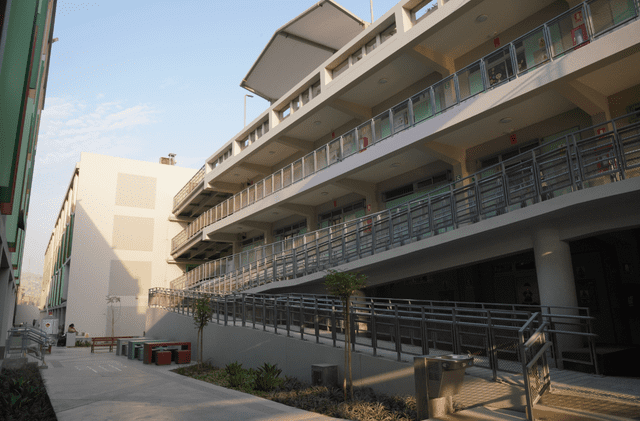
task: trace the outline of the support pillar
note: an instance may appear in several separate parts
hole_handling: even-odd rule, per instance
[[[578,306],[570,249],[568,244],[560,240],[557,230],[548,228],[538,229],[534,236],[534,251],[536,268],[541,305],[546,306]]]
[[[577,307],[578,303],[569,244],[560,240],[557,230],[549,228],[541,228],[534,235],[534,253],[541,306],[568,306]],[[554,344],[555,357],[559,368],[563,368],[563,352],[584,348],[586,344],[581,336],[559,333],[552,333],[551,339]],[[552,317],[551,330],[579,331],[573,324],[578,324],[578,320],[559,317]],[[578,315],[577,310],[567,309],[550,308],[552,314]]]

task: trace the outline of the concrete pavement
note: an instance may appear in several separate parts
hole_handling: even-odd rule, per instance
[[[328,421],[332,418],[286,406],[281,404],[179,375],[170,371],[176,368],[175,364],[166,366],[146,365],[141,362],[106,352],[91,354],[89,348],[61,348],[53,347],[52,354],[45,357],[49,368],[42,371],[50,398],[59,421],[114,420],[156,420],[163,421],[186,420],[219,420],[223,421],[254,420],[268,421],[283,420]]]

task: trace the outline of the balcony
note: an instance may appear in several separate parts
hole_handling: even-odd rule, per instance
[[[203,166],[181,190],[174,196],[173,203],[173,210],[174,212],[178,209],[194,190],[203,188],[203,184],[205,173],[205,166]]]
[[[640,122],[628,123],[636,114],[630,114],[614,120],[571,133],[556,141],[541,146],[492,166],[398,207],[352,221],[312,232],[204,264],[171,283],[171,288],[197,289],[218,294],[229,294],[277,281],[296,278],[343,264],[482,221],[573,192],[640,176]],[[605,125],[609,131],[597,133]]]
[[[171,253],[175,253],[204,228],[289,186],[317,173],[390,137],[440,114],[473,97],[510,81],[573,51],[616,28],[638,18],[639,3],[628,2],[626,10],[619,10],[616,15],[612,11],[613,0],[592,0],[583,3],[559,15],[508,44],[385,111],[325,145],[270,175],[205,212],[173,239]],[[567,21],[577,14],[586,18],[579,31],[568,29]],[[534,43],[537,49],[531,50]]]

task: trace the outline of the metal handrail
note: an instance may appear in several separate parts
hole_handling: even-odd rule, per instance
[[[580,11],[585,18],[585,22],[592,22],[593,18],[591,8],[593,4],[607,2],[611,0],[588,0],[557,16],[496,51],[491,53],[422,91],[399,103],[327,144],[270,175],[208,210],[187,226],[183,232],[173,238],[171,253],[175,252],[204,228],[282,189],[322,170],[352,155],[362,151],[395,134],[439,114],[456,105],[479,94],[520,76],[558,57],[562,56],[621,26],[638,17],[638,10],[634,10],[634,14],[622,22],[612,22],[610,27],[605,25],[596,32],[591,23],[586,27],[587,35],[581,44],[562,48],[561,52],[556,51],[558,42],[552,43],[552,36],[549,27],[570,13]],[[516,49],[525,40],[540,33],[544,34],[547,59],[539,63],[522,65],[516,62]],[[487,61],[502,52],[509,58],[504,60],[505,68],[505,79],[492,80],[487,73]],[[460,78],[470,68],[479,67],[481,74],[481,83],[473,93],[471,83],[464,88],[470,92],[461,99]],[[449,79],[453,82],[452,94],[456,97],[452,104],[441,103],[436,100],[435,91]],[[406,124],[394,126],[394,113],[399,109],[406,108]],[[184,193],[184,198],[192,190],[190,182],[178,194]],[[425,115],[421,111],[416,119],[416,109],[426,103]],[[177,205],[174,197],[174,210]]]
[[[436,306],[428,303],[412,304],[393,303],[388,299],[361,297],[354,297],[352,311],[353,347],[369,348],[375,356],[380,351],[392,352],[400,362],[402,355],[426,355],[431,351],[468,352],[474,355],[477,365],[492,369],[495,380],[498,371],[508,371],[519,370],[520,363],[512,360],[517,357],[518,344],[525,342],[522,336],[533,330],[549,332],[548,326],[567,315],[537,312],[503,309],[465,308],[462,314],[457,307],[462,302],[438,302]],[[194,291],[154,288],[149,291],[149,305],[188,316],[192,315],[196,299],[209,297],[214,311],[212,319],[221,324],[231,324],[284,332],[289,336],[295,335],[315,337],[317,342],[328,340],[335,346],[340,342],[344,342],[343,303],[335,297],[305,294],[268,295],[264,294],[217,295]],[[561,333],[584,338],[583,325],[575,325]],[[577,307],[562,307],[576,314],[583,313],[588,309]],[[577,362],[594,366],[595,360]],[[593,336],[587,336],[588,341],[593,342]]]
[[[4,359],[12,358],[14,353],[18,353],[20,357],[31,356],[42,361],[42,365],[46,366],[45,357],[45,349],[53,344],[52,340],[50,339],[45,331],[31,326],[24,327],[13,327],[9,329],[5,348]],[[15,343],[19,337],[20,347],[16,348]]]
[[[202,166],[195,174],[179,192],[174,196],[173,203],[173,210],[175,211],[178,206],[187,198],[189,194],[199,186],[203,185],[203,182],[205,174],[205,166]]]
[[[591,187],[592,182],[612,182],[640,175],[640,122],[624,126],[625,119],[635,115],[631,113],[604,123],[576,131],[550,144],[546,144],[464,178],[439,189],[437,194],[428,193],[405,204],[341,224],[301,235],[285,241],[277,242],[203,264],[186,274],[180,283],[172,283],[173,288],[197,288],[217,293],[232,293],[287,278],[294,278],[323,270],[388,249],[397,247],[527,206],[572,191]],[[530,173],[527,194],[513,194],[513,172],[516,164]],[[453,217],[461,212],[450,198],[454,197],[467,209],[471,209],[466,216]],[[594,136],[595,129],[603,127],[609,130]]]

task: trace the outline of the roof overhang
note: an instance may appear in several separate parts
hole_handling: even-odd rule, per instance
[[[240,84],[240,86],[272,102],[278,99],[321,64],[370,25],[332,0],[322,0],[277,30]]]

